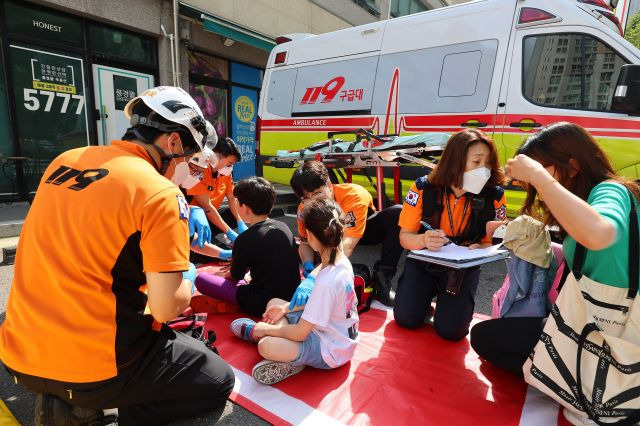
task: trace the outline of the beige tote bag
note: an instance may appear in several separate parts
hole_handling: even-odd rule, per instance
[[[525,381],[543,392],[583,419],[589,418],[598,424],[636,425],[640,423],[640,299],[638,295],[639,267],[640,263],[638,221],[634,197],[630,194],[632,210],[630,215],[629,270],[630,283],[628,289],[602,284],[592,280],[581,273],[587,249],[577,243],[572,269],[547,320],[539,340],[523,367]]]

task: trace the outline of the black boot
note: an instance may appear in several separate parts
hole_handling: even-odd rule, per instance
[[[112,424],[117,421],[115,416],[104,416],[103,411],[99,410],[85,408],[73,407],[63,400],[55,396],[38,394],[36,398],[35,407],[35,417],[34,422],[36,426],[99,426]]]
[[[380,265],[378,260],[374,265],[373,281],[372,282],[376,297],[381,303],[392,308],[394,305],[395,292],[392,289],[392,280],[397,268]]]

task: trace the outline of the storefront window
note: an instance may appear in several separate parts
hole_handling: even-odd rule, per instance
[[[200,107],[206,119],[210,121],[214,125],[217,134],[219,138],[223,138],[227,136],[227,90],[224,88],[215,87],[202,84],[200,85],[191,83],[189,86],[189,92]]]
[[[212,78],[220,80],[229,80],[228,61],[208,55],[190,51],[188,55],[189,67],[189,73],[200,76]]]
[[[153,65],[156,65],[156,52],[154,40],[143,37],[138,35],[104,26],[93,24],[89,28],[90,38],[90,47],[93,52],[116,58]]]
[[[226,60],[219,58],[196,52],[189,52],[188,56],[189,66],[189,77],[190,81],[189,92],[201,108],[206,119],[210,121],[214,126],[219,137],[226,137],[228,134],[228,121],[227,117],[228,105],[228,90],[221,81],[229,79],[229,64]]]
[[[36,5],[29,6],[15,2],[9,1],[5,3],[6,25],[8,32],[25,36],[40,40],[48,40],[46,41],[77,47],[84,47],[84,40],[81,20],[72,17],[43,10]]]
[[[17,129],[22,155],[30,159],[25,168],[25,185],[30,191],[35,189],[41,175],[51,160],[61,153],[70,149],[88,145],[89,139],[83,59],[68,55],[55,53],[42,49],[15,45],[11,45],[9,59],[13,76]]]
[[[4,65],[0,54],[0,193],[12,193],[17,191],[16,185],[15,166],[14,162],[7,160],[7,157],[13,157],[13,150],[9,117],[8,106],[7,90],[4,71]]]

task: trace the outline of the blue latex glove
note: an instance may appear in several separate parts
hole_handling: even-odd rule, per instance
[[[240,234],[248,229],[248,226],[242,220],[238,220],[237,223],[237,233]]]
[[[192,287],[191,292],[193,295],[195,291],[195,289],[196,269],[194,264],[190,262],[189,265],[189,270],[183,272],[183,278],[184,280],[188,280],[192,283]]]
[[[221,250],[219,255],[218,257],[223,260],[228,260],[232,255],[232,250]]]
[[[303,276],[306,278],[315,268],[315,266],[313,262],[309,261],[305,261],[303,264]]]
[[[315,284],[315,276],[309,276],[303,280],[297,288],[293,296],[289,306],[289,310],[293,310],[295,306],[304,306],[307,302]]]
[[[235,241],[238,236],[238,232],[237,234],[233,229],[229,228],[225,235],[226,235],[231,242],[232,243]]]
[[[192,206],[190,209],[189,220],[189,235],[191,240],[196,232],[198,236],[197,240],[193,241],[191,245],[193,246],[197,242],[199,248],[203,248],[205,242],[210,243],[211,241],[211,230],[205,213],[203,209],[199,207]]]

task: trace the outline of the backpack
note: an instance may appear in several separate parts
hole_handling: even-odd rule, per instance
[[[219,355],[217,348],[213,345],[217,338],[215,331],[211,330],[205,332],[204,326],[207,318],[207,313],[199,313],[197,314],[193,314],[180,316],[166,323],[170,328],[178,332],[180,332],[203,342],[206,347]]]
[[[371,296],[373,291],[372,280],[372,274],[370,269],[367,265],[361,264],[352,264],[354,275],[354,290],[355,290],[358,302],[358,313],[360,314],[369,311],[373,299]]]

